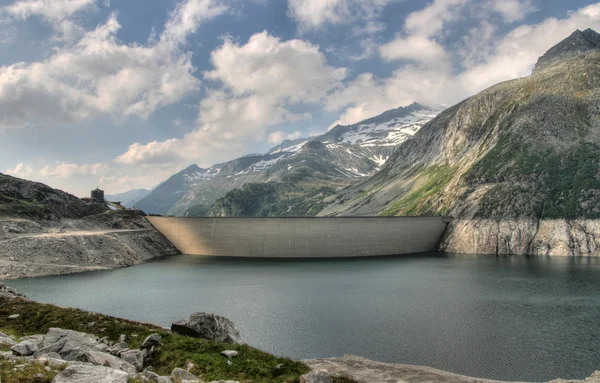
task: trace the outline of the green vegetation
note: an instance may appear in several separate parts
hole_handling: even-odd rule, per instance
[[[52,366],[50,371],[45,370],[49,363],[44,364],[40,363],[24,364],[17,368],[15,364],[0,360],[0,382],[5,383],[51,383],[52,379],[61,371],[65,369],[67,365]]]
[[[446,207],[436,203],[440,196],[442,191],[452,179],[456,171],[453,167],[445,165],[441,166],[432,166],[421,171],[415,181],[419,186],[399,200],[395,202],[380,214],[382,216],[389,216],[404,215],[408,216],[425,215],[438,215],[446,213]]]
[[[75,309],[64,308],[18,299],[0,298],[0,332],[18,336],[46,333],[50,327],[57,327],[89,333],[116,341],[120,334],[128,334],[129,348],[137,348],[146,337],[155,332],[160,334],[163,345],[157,348],[155,354],[146,361],[146,365],[152,365],[155,371],[162,375],[169,375],[174,367],[185,367],[189,361],[195,364],[191,372],[207,381],[223,379],[258,382],[297,382],[300,375],[309,371],[308,367],[299,362],[277,357],[245,345],[233,345],[187,337],[172,333],[153,325],[139,323]],[[10,375],[12,380],[6,380],[9,375],[2,375],[2,382],[38,382],[29,376],[28,380],[22,375],[12,373],[12,365]],[[233,360],[231,367],[226,363],[228,359],[219,354],[226,349],[238,350],[240,354]],[[7,319],[8,315],[19,313],[20,317],[16,319]],[[4,373],[5,366],[1,366],[0,373]],[[42,380],[39,382],[48,382],[51,380]]]
[[[218,216],[246,216],[261,217],[284,216],[314,216],[328,204],[322,202],[326,197],[334,194],[337,189],[324,182],[304,182],[297,180],[293,183],[276,182],[260,183],[250,183],[245,185],[240,189],[232,190],[223,197],[217,200],[211,209],[209,215]]]
[[[470,185],[493,183],[505,184],[505,186],[492,188],[484,198],[485,205],[482,214],[487,215],[494,210],[503,210],[498,201],[508,201],[507,193],[511,195],[511,200],[522,200],[528,203],[529,208],[521,213],[534,215],[539,218],[600,218],[600,212],[597,208],[600,189],[600,147],[594,144],[582,142],[561,152],[555,149],[535,150],[530,143],[503,137],[494,148],[463,176],[463,180]]]

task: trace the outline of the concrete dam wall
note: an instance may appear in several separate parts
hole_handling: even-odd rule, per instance
[[[149,221],[184,254],[242,257],[289,258],[313,258],[379,256],[414,253],[437,250],[443,234],[450,219],[441,217],[353,217],[277,218],[194,218],[148,217]]]

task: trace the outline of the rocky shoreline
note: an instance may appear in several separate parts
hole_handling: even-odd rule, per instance
[[[600,220],[574,220],[556,219],[552,220],[510,219],[495,220],[489,219],[465,219],[461,220],[454,220],[449,226],[440,247],[442,251],[453,253],[474,254],[519,255],[564,256],[579,256],[600,257]]]

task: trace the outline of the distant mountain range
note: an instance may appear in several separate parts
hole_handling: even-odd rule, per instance
[[[428,107],[415,103],[408,106],[398,108],[350,126],[338,125],[325,134],[316,137],[287,140],[263,154],[252,154],[205,169],[192,165],[169,178],[136,203],[141,209],[149,213],[189,216],[203,215],[258,214],[258,210],[268,208],[260,214],[297,215],[316,214],[318,202],[323,196],[332,194],[377,172],[392,154],[398,145],[410,138],[425,124],[442,111],[443,107]],[[268,185],[268,206],[238,206],[239,199],[245,200],[252,197],[244,194],[255,192],[262,194],[265,190],[255,184]]]
[[[105,195],[105,200],[112,202],[121,202],[121,205],[130,208],[134,207],[141,200],[151,193],[151,191],[146,189],[135,189],[126,192],[112,195]]]

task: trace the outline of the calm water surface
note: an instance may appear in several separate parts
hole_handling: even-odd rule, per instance
[[[472,376],[508,380],[542,381],[557,378],[584,378],[600,367],[600,259],[564,258],[465,256],[428,255],[356,260],[310,260],[298,261],[229,259],[181,255],[125,269],[7,282],[35,300],[80,308],[131,319],[167,325],[196,311],[214,312],[232,319],[240,331],[244,342],[275,354],[297,358],[330,357],[349,353],[380,361],[424,365]]]

